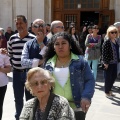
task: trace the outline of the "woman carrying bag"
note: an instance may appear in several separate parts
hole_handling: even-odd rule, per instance
[[[93,70],[94,76],[95,81],[97,77],[97,70],[99,59],[101,55],[100,49],[101,43],[101,37],[99,34],[98,36],[99,28],[97,25],[94,25],[92,28],[93,33],[92,34],[88,34],[86,38],[85,44],[86,46],[85,57],[87,60],[89,65],[93,64],[92,65],[91,69]]]

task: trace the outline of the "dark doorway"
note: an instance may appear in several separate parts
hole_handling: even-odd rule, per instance
[[[93,12],[81,12],[81,17],[80,24],[81,26],[85,26],[97,24],[99,23],[99,12],[95,12],[91,11]]]

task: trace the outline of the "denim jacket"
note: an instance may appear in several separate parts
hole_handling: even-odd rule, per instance
[[[93,75],[93,74],[89,66],[87,61],[85,60],[83,56],[78,56],[72,53],[71,54],[71,61],[69,65],[70,77],[71,86],[73,98],[77,108],[78,108],[80,107],[80,103],[81,99],[88,99],[90,101],[93,96],[94,92],[95,81]],[[54,69],[55,63],[52,61],[55,61],[56,57],[54,55],[54,57],[48,60],[45,65],[45,69],[49,70],[52,74],[52,72]]]

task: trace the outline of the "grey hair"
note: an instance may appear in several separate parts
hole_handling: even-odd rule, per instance
[[[53,29],[55,28],[58,23],[62,23],[63,25],[63,22],[59,20],[56,20],[52,22],[51,25],[51,29],[50,29],[53,34]]]

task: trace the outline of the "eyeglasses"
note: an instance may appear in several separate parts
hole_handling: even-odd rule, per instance
[[[38,28],[43,27],[41,28],[45,27],[45,24],[34,24],[33,26],[34,28]]]
[[[45,86],[43,85],[47,85],[48,81],[48,79],[43,79],[45,80],[35,81],[30,83],[30,84],[32,87],[36,87],[40,85]]]
[[[56,26],[56,28],[59,28],[64,29],[64,26]]]
[[[113,31],[115,32],[109,32],[112,34],[117,34],[117,31]]]

